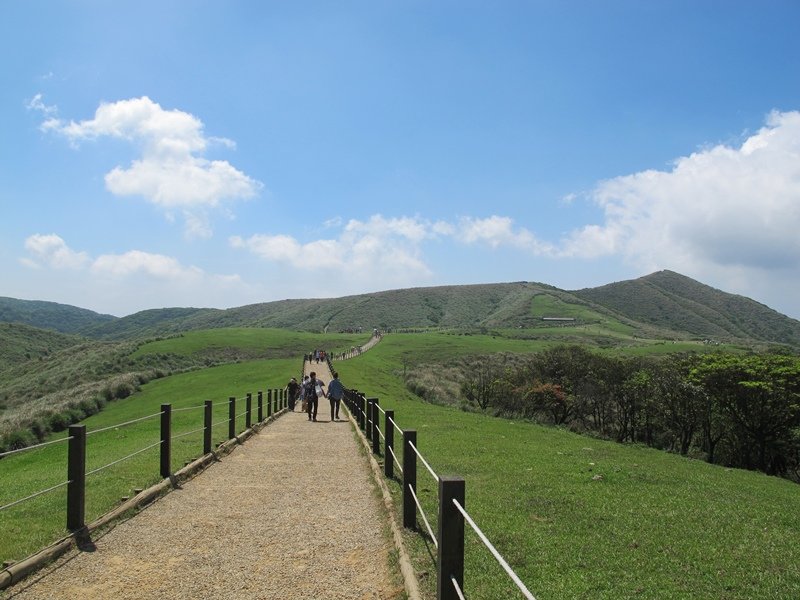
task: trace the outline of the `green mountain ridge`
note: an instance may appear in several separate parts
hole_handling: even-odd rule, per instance
[[[42,329],[50,329],[64,333],[79,333],[89,327],[102,323],[112,322],[119,318],[110,315],[97,313],[87,309],[53,302],[22,300],[6,297],[0,297],[0,322],[25,324]]]
[[[661,271],[640,278],[574,291],[562,290],[543,283],[523,282],[410,288],[326,299],[291,299],[247,305],[228,309],[194,308],[167,308],[146,310],[120,318],[55,303],[0,299],[0,321],[15,321],[42,328],[58,329],[53,325],[60,320],[61,330],[67,322],[72,332],[94,339],[120,340],[171,335],[193,330],[229,327],[268,327],[310,331],[331,331],[415,328],[485,328],[510,329],[554,326],[543,318],[565,318],[561,326],[617,324],[642,337],[673,339],[711,339],[719,341],[752,341],[800,346],[800,322],[746,297],[723,292],[672,271]]]
[[[721,291],[674,272],[665,270],[640,278],[572,292],[578,297],[642,323],[718,340],[733,340],[746,339],[800,346],[800,322],[746,297]]]

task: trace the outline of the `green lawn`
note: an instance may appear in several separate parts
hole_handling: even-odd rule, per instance
[[[173,410],[187,408],[173,413],[173,436],[203,427],[203,402],[208,399],[214,402],[213,422],[218,423],[228,419],[228,397],[237,397],[237,415],[245,411],[245,394],[253,393],[253,420],[255,417],[257,391],[273,389],[284,387],[289,378],[300,374],[300,357],[293,359],[258,361],[227,365],[163,378],[144,385],[141,392],[110,404],[104,411],[84,421],[89,432],[160,412],[161,404],[171,403]],[[19,560],[65,535],[66,488],[55,491],[0,512],[0,560]],[[66,442],[24,452],[0,460],[0,506],[66,481]],[[156,447],[87,478],[86,522],[90,522],[113,508],[135,488],[145,488],[159,480],[159,449]],[[159,417],[88,436],[87,444],[87,471],[101,467],[159,441]],[[175,472],[186,462],[202,454],[202,431],[174,441],[172,447],[172,467]],[[214,427],[214,444],[227,439],[227,423]],[[245,429],[245,415],[237,418],[237,432]]]
[[[437,472],[466,478],[466,508],[538,598],[800,598],[800,486],[751,472],[720,468],[651,449],[615,444],[529,423],[499,419],[423,402],[408,392],[401,379],[404,366],[492,352],[535,352],[556,342],[541,339],[509,340],[498,335],[390,334],[372,350],[356,359],[335,363],[344,384],[380,398],[382,406],[394,409],[400,426],[418,430],[418,446]],[[300,368],[299,354],[319,345],[333,351],[337,338],[345,348],[366,341],[361,338],[308,336],[296,358],[242,362],[155,380],[131,397],[111,403],[105,411],[85,421],[90,431],[158,412],[162,402],[190,410],[175,412],[174,434],[201,427],[203,399],[215,400],[215,423],[227,418],[227,398],[283,386]],[[64,489],[0,512],[0,560],[23,558],[64,534]],[[0,505],[64,481],[66,447],[60,444],[0,460]],[[111,509],[135,487],[144,487],[158,480],[158,450],[154,449],[90,477],[87,512],[89,521]],[[467,531],[466,594],[473,598],[517,598],[516,589],[475,536]],[[88,469],[97,468],[158,440],[158,419],[89,436]],[[408,541],[424,589],[435,586],[435,570],[423,537],[410,535]],[[143,347],[142,351],[165,352],[199,352],[214,339],[188,336],[162,341],[173,346]],[[174,442],[173,470],[202,452],[200,432]],[[418,477],[420,498],[435,526],[436,484],[420,464]],[[247,335],[267,335],[246,331],[230,334],[242,345]],[[226,438],[227,427],[215,428],[215,442]],[[400,486],[392,482],[393,492],[397,498]]]
[[[438,341],[419,336],[413,340],[390,336],[364,357],[337,364],[344,384],[380,398],[382,406],[394,409],[399,426],[418,430],[418,447],[438,473],[465,477],[467,510],[538,598],[800,598],[800,487],[790,482],[752,472],[721,468],[652,449],[615,444],[525,422],[499,419],[423,403],[408,393],[398,377],[406,351],[418,357],[466,351],[468,344],[443,350]],[[510,581],[473,533],[467,532],[466,597],[483,598],[519,597]],[[435,581],[435,569],[429,556],[433,548],[424,544],[419,536],[409,536],[416,568],[429,592]],[[418,467],[419,495],[435,528],[437,485],[420,463]],[[392,486],[399,500],[399,485]]]
[[[226,328],[185,332],[180,336],[147,343],[137,350],[134,356],[149,354],[172,353],[182,355],[189,355],[217,350],[235,349],[239,351],[248,351],[272,358],[274,357],[301,356],[312,351],[316,348],[324,348],[331,352],[340,352],[365,343],[369,338],[369,334],[317,334],[265,328]]]

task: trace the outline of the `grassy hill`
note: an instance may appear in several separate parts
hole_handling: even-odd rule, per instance
[[[575,296],[636,321],[671,330],[687,332],[693,335],[722,340],[748,339],[782,343],[800,347],[800,321],[794,320],[751,299],[721,291],[671,271],[661,271],[641,278],[573,292]]]
[[[0,373],[9,368],[21,365],[33,360],[43,360],[54,353],[75,345],[81,342],[81,338],[52,331],[15,323],[0,323]]]
[[[708,339],[747,344],[787,344],[800,349],[800,323],[750,299],[721,291],[670,271],[663,271],[638,279],[569,292],[542,283],[524,282],[401,289],[329,299],[293,299],[248,305],[224,310],[201,308],[169,308],[146,310],[118,319],[86,311],[79,327],[74,313],[72,329],[87,337],[108,340],[124,340],[150,338],[196,330],[251,327],[288,329],[313,332],[363,331],[411,328],[437,328],[471,330],[534,330],[539,333],[549,327],[574,328],[594,327],[600,333],[672,340]],[[28,320],[38,327],[50,327],[57,313],[47,312],[63,305],[12,301],[16,314],[28,314]],[[0,312],[0,321],[9,320],[9,316]]]
[[[6,297],[0,297],[0,322],[23,324],[45,329],[50,329],[65,333],[77,333],[94,325],[114,321],[117,317],[101,314],[85,309],[53,302],[20,300]]]
[[[322,335],[263,328],[217,329],[188,332],[180,336],[146,342],[132,341],[101,341],[65,335],[20,325],[0,324],[0,341],[5,342],[0,353],[0,450],[11,445],[28,445],[52,431],[59,431],[66,426],[100,410],[108,403],[128,396],[149,380],[184,371],[201,369],[218,365],[260,359],[283,359],[300,356],[321,344],[331,351],[343,351],[367,341],[368,334],[338,334]]]

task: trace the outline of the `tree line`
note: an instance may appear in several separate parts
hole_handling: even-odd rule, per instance
[[[783,354],[734,355],[725,353],[639,358],[625,358],[595,353],[579,346],[559,346],[528,357],[483,357],[465,365],[460,390],[465,402],[474,407],[503,416],[527,418],[618,441],[636,443],[704,459],[711,463],[756,470],[800,481],[800,357]]]

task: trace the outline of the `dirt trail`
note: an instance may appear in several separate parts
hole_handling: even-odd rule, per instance
[[[403,597],[402,580],[388,568],[392,545],[387,533],[385,509],[375,493],[368,464],[342,407],[340,421],[330,422],[329,402],[321,397],[317,422],[309,422],[304,413],[286,413],[209,469],[95,541],[95,552],[74,552],[28,581],[13,587],[0,597],[20,599],[68,598],[109,599],[173,598],[390,599]],[[327,383],[331,378],[326,363],[306,365]]]

